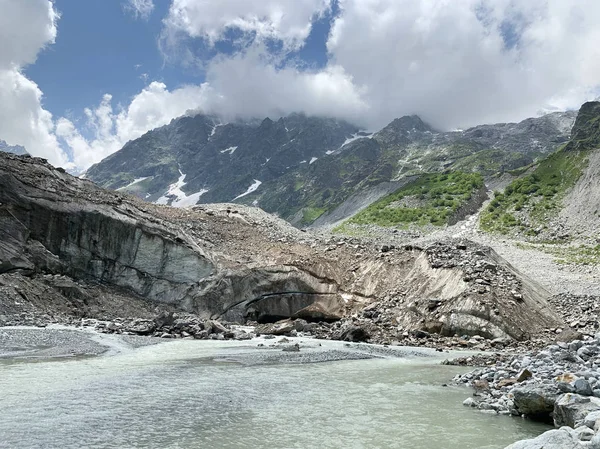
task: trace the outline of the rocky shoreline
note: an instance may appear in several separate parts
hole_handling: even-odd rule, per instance
[[[433,331],[429,332],[424,329],[403,329],[395,320],[395,312],[402,300],[399,295],[384,298],[351,315],[327,321],[309,321],[302,319],[284,319],[274,323],[260,324],[254,321],[241,323],[215,319],[207,319],[191,313],[172,311],[165,307],[156,308],[154,313],[149,306],[133,309],[144,313],[128,317],[117,316],[117,308],[90,316],[75,315],[71,313],[51,313],[45,310],[0,314],[0,326],[25,326],[44,327],[54,324],[90,328],[102,333],[149,336],[163,338],[182,338],[232,340],[247,340],[257,335],[308,336],[320,339],[370,343],[392,346],[409,346],[433,348],[439,351],[467,349],[472,351],[495,352],[486,357],[485,364],[482,359],[460,358],[451,363],[475,366],[492,363],[501,358],[501,353],[522,353],[542,348],[554,342],[569,342],[573,340],[591,338],[598,332],[599,321],[593,319],[600,311],[600,300],[594,296],[569,296],[570,303],[565,301],[565,295],[557,295],[551,299],[566,324],[561,327],[549,327],[530,339],[518,340],[508,337],[491,338],[480,335],[461,335],[445,336]],[[434,309],[439,305],[430,299],[430,307]]]
[[[415,346],[428,347],[442,353],[457,349],[485,352],[454,358],[441,363],[446,364],[479,367],[472,371],[455,377],[452,383],[473,388],[475,393],[463,403],[483,413],[518,416],[554,423],[558,429],[546,432],[535,439],[514,443],[506,449],[600,448],[600,333],[593,336],[584,335],[582,340],[560,341],[544,347],[541,340],[534,343],[484,339],[478,336],[448,337],[412,332],[403,339],[379,347],[380,351],[397,346]],[[272,349],[287,352],[304,352],[307,346],[298,344],[294,337],[303,337],[351,342],[373,342],[368,330],[352,324],[352,319],[333,323],[311,323],[304,320],[283,320],[275,323],[242,325],[214,320],[203,319],[192,314],[163,312],[151,319],[143,318],[105,320],[86,318],[53,319],[49,322],[29,316],[18,316],[5,323],[16,329],[25,324],[43,327],[59,323],[71,327],[51,334],[50,344],[47,340],[36,340],[36,346],[56,344],[64,345],[60,351],[48,349],[36,353],[35,357],[59,357],[100,354],[107,349],[84,338],[82,344],[75,345],[73,340],[82,338],[69,333],[84,330],[126,338],[131,347],[157,343],[166,339],[231,340],[244,341],[261,336],[266,340],[273,339]],[[566,330],[557,334],[555,329],[548,333],[549,339],[574,335]],[[27,357],[27,350],[20,355]]]
[[[309,322],[303,319],[286,319],[273,323],[259,323],[251,321],[243,324],[213,319],[205,319],[193,314],[181,312],[161,312],[153,318],[108,318],[83,318],[65,315],[38,315],[22,313],[10,316],[4,315],[0,316],[0,326],[29,326],[43,328],[52,325],[62,325],[77,328],[84,328],[107,334],[131,335],[167,339],[230,340],[248,340],[261,335],[266,335],[290,337],[302,336],[325,340],[335,340],[358,343],[368,343],[389,346],[406,346],[430,348],[439,351],[464,350],[488,352],[489,354],[475,358],[469,357],[461,357],[447,363],[466,366],[479,366],[483,363],[494,363],[506,354],[522,353],[529,350],[542,347],[557,337],[554,329],[549,329],[546,338],[522,341],[506,338],[489,339],[478,335],[470,336],[465,335],[448,337],[420,330],[406,331],[390,331],[386,328],[378,326],[374,320],[356,316],[346,318],[333,322]],[[579,335],[566,330],[561,337]],[[376,309],[372,308],[362,312],[368,315]]]
[[[514,449],[587,448],[600,449],[600,333],[583,340],[574,340],[570,342],[558,342],[543,349],[499,359],[492,364],[455,377],[453,381],[458,384],[471,386],[475,391],[473,396],[464,401],[464,405],[475,408],[483,412],[519,416],[553,423],[558,429],[544,433],[536,439],[518,442],[506,448]]]

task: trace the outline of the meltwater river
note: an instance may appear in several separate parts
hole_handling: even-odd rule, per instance
[[[433,352],[430,357],[412,355],[358,360],[340,360],[321,363],[297,363],[319,360],[319,353],[340,354],[351,349],[338,342],[310,343],[298,353],[281,352],[281,347],[268,348],[273,341],[264,341],[260,349],[257,342],[229,342],[178,340],[134,349],[127,349],[125,344],[113,345],[113,354],[64,360],[0,358],[0,447],[5,448],[307,448],[365,448],[442,449],[501,448],[517,440],[538,435],[548,428],[517,418],[482,414],[460,404],[471,392],[464,388],[441,386],[463,369],[441,365]],[[361,355],[360,349],[352,357]]]

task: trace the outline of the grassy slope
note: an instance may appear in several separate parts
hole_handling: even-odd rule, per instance
[[[586,167],[590,152],[600,146],[600,102],[589,102],[582,106],[574,126],[571,140],[564,146],[541,161],[532,173],[514,181],[505,189],[504,193],[498,193],[481,216],[481,228],[486,231],[506,234],[518,232],[531,236],[536,235],[539,229],[545,227],[550,219],[558,214],[562,207],[562,200],[568,192],[577,182]]]
[[[528,235],[535,235],[535,228],[545,224],[548,219],[557,214],[562,206],[562,200],[567,192],[577,181],[581,175],[586,165],[588,151],[568,151],[564,148],[554,153],[540,163],[533,173],[514,181],[505,189],[504,193],[498,193],[481,216],[481,226],[483,230],[507,234],[514,230],[518,230]],[[519,213],[526,210],[528,213]]]
[[[480,174],[474,173],[454,172],[450,173],[438,173],[425,175],[413,182],[408,184],[392,194],[374,203],[346,222],[353,224],[375,224],[381,226],[406,226],[410,224],[423,225],[431,224],[440,226],[446,224],[459,207],[469,200],[475,191],[483,187],[483,179]],[[343,226],[337,231],[343,231]]]

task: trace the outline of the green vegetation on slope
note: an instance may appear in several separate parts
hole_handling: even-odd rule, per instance
[[[452,169],[467,172],[477,172],[487,176],[501,172],[505,172],[513,169],[517,169],[532,163],[534,154],[524,154],[516,152],[509,152],[497,149],[487,149],[465,156],[452,165]]]
[[[504,193],[498,193],[481,216],[480,224],[483,230],[504,234],[520,232],[533,237],[546,227],[550,219],[558,214],[563,205],[562,201],[567,193],[578,181],[587,165],[590,152],[600,147],[600,102],[588,102],[581,107],[572,130],[570,142],[541,161],[532,173],[514,181],[506,187]]]
[[[561,207],[561,201],[566,193],[579,179],[586,164],[588,152],[584,151],[567,151],[563,148],[542,161],[532,173],[514,181],[506,187],[504,193],[497,193],[481,216],[481,228],[487,231],[506,234],[515,229],[530,235],[535,235],[535,230],[531,227],[543,225],[546,220],[557,213]]]
[[[424,225],[430,224],[440,226],[446,224],[451,216],[472,197],[473,193],[484,186],[482,175],[475,173],[454,172],[448,173],[427,174],[401,188],[392,194],[374,203],[350,219],[347,223],[360,224],[375,224],[381,226],[400,226],[409,224]]]
[[[325,208],[312,207],[309,207],[302,209],[303,217],[301,224],[309,224],[316,220],[318,218],[325,212]]]

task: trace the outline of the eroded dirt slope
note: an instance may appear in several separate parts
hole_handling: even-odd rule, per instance
[[[445,239],[422,247],[407,245],[396,247],[356,239],[322,236],[298,230],[258,209],[226,204],[196,206],[187,210],[155,205],[119,193],[102,190],[89,181],[74,178],[36,158],[0,154],[0,315],[21,313],[15,303],[31,305],[28,313],[60,313],[88,316],[145,313],[158,307],[182,310],[204,316],[239,321],[249,320],[270,321],[291,316],[317,321],[364,316],[364,308],[377,308],[386,318],[378,321],[390,333],[421,329],[448,335],[465,334],[524,339],[564,324],[547,301],[549,293],[533,281],[526,278],[489,248],[464,240]],[[55,306],[45,307],[42,299],[27,299],[28,293],[48,288]],[[80,286],[64,290],[53,284],[55,278]],[[123,302],[127,296],[132,298],[126,309]],[[64,306],[58,306],[63,296]]]

